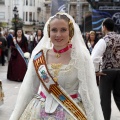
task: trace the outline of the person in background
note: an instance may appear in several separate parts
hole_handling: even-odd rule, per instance
[[[7,44],[7,42],[5,38],[0,31],[0,55],[2,66],[6,65],[5,64],[5,52]]]
[[[17,81],[19,82],[23,81],[24,76],[26,72],[27,68],[26,64],[23,57],[21,55],[16,48],[14,43],[12,39],[11,46],[11,55],[10,60],[8,65],[7,78],[8,80]],[[25,37],[23,32],[21,28],[18,28],[17,32],[17,36],[15,38],[17,43],[20,47],[23,52],[23,53],[28,52],[28,45],[27,38]]]
[[[116,104],[120,112],[120,35],[114,32],[114,22],[111,18],[107,18],[103,21],[102,26],[102,31],[105,36],[99,40],[97,44],[95,46],[92,52],[92,57],[96,72],[97,76],[100,76],[100,80],[99,87],[100,91],[101,103],[102,108],[105,120],[110,120],[111,114],[111,93],[113,93],[113,96]],[[99,71],[99,64],[101,61],[101,57],[102,59],[102,65],[101,67],[102,71]]]
[[[89,36],[86,42],[86,43],[88,47],[89,52],[90,50],[90,55],[92,53],[92,49],[93,49],[95,45],[98,41],[96,34],[96,32],[94,31],[90,31]]]
[[[90,34],[91,33],[87,32],[85,34],[84,40],[86,44],[86,40],[87,42],[88,40]]]
[[[35,48],[38,43],[39,43],[43,36],[43,33],[41,29],[38,29],[36,32],[33,42],[33,47]]]
[[[29,36],[28,49],[29,53],[31,54],[34,48],[34,36],[32,31]]]
[[[75,120],[80,119],[82,113],[82,119],[87,120],[104,120],[100,103],[99,91],[96,85],[94,67],[89,52],[86,47],[80,31],[79,27],[74,20],[69,14],[65,13],[58,13],[50,18],[46,23],[44,30],[44,35],[41,40],[35,48],[32,53],[31,60],[30,60],[28,69],[22,84],[19,92],[18,97],[15,108],[9,120],[47,120],[51,119],[58,120]],[[52,42],[53,46],[51,49],[51,43]]]
[[[8,62],[10,60],[11,52],[11,44],[13,40],[14,32],[14,30],[10,29],[9,32],[8,36],[6,37],[7,41],[8,53]]]

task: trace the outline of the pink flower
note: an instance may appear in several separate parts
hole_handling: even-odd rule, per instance
[[[40,113],[40,117],[46,117],[47,115],[45,112],[45,110],[41,110]]]
[[[66,114],[62,111],[57,111],[56,116],[56,118],[61,118],[59,120],[61,119],[62,120],[64,119],[65,115]]]

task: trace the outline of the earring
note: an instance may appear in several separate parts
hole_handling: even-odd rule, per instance
[[[68,43],[71,43],[71,40],[69,39]]]

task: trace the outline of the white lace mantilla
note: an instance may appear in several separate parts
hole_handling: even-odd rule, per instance
[[[79,84],[78,88],[78,92],[80,93],[85,109],[87,116],[87,120],[104,120],[102,111],[101,107],[100,102],[99,92],[96,83],[95,72],[92,60],[90,55],[89,52],[86,47],[79,28],[72,17],[66,13],[60,13],[67,16],[73,24],[74,30],[74,35],[72,39],[71,38],[72,50],[71,57],[71,61],[74,61],[74,69],[76,69],[77,73],[77,77]],[[44,48],[49,49],[51,49],[50,39],[47,33],[49,32],[47,30],[49,22],[54,16],[52,16],[46,23],[44,29],[44,35],[41,40],[33,51],[31,58],[29,62],[28,69],[20,89],[18,97],[15,108],[10,119],[11,120],[18,120],[28,104],[32,99],[35,93],[36,94],[38,92],[39,86],[40,83],[34,68],[33,61],[34,56],[42,49]],[[72,66],[72,65],[73,64],[69,65]]]

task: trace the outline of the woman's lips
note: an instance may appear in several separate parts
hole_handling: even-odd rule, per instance
[[[55,39],[55,41],[60,42],[64,39]]]

